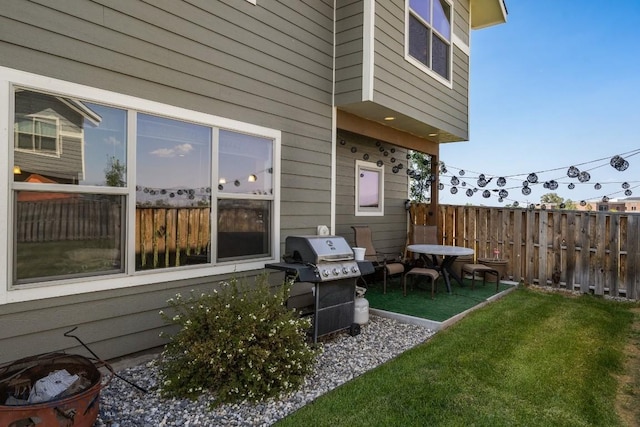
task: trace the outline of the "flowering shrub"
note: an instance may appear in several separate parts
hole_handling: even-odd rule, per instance
[[[273,293],[268,284],[266,274],[256,279],[256,287],[250,287],[234,278],[229,282],[222,283],[221,289],[210,294],[192,295],[185,299],[179,294],[168,302],[173,314],[160,313],[166,321],[180,328],[179,332],[171,337],[163,352],[160,365],[161,386],[163,395],[170,397],[185,397],[194,398],[206,391],[214,392],[218,403],[246,400],[259,400],[298,387],[312,367],[315,351],[307,344],[306,333],[311,323],[308,318],[300,318],[296,311],[286,309],[286,300],[291,284],[284,284],[281,291]]]

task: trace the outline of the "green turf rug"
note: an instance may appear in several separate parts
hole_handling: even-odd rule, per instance
[[[403,296],[401,278],[392,278],[387,280],[387,293],[383,294],[382,282],[368,283],[365,297],[369,302],[371,308],[409,315],[436,321],[444,321],[477,305],[496,294],[495,282],[482,285],[482,281],[476,280],[475,288],[471,291],[471,280],[464,280],[464,286],[460,286],[456,281],[452,279],[452,293],[448,294],[442,277],[437,283],[437,289],[434,299],[431,299],[431,284],[423,278],[417,278],[412,289],[410,285],[411,279],[407,280],[407,296]],[[508,289],[510,285],[500,284],[499,292]]]

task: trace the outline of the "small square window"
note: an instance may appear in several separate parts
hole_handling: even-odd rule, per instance
[[[356,161],[355,194],[355,202],[356,206],[355,211],[355,216],[384,216],[384,166],[378,167],[376,164],[362,161]]]

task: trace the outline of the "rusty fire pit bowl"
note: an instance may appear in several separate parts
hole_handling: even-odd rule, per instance
[[[97,418],[99,409],[99,392],[103,386],[101,373],[92,361],[83,356],[60,353],[51,353],[18,360],[0,366],[0,426],[5,427],[92,427]],[[26,399],[31,389],[38,380],[47,377],[50,373],[65,369],[69,374],[81,377],[69,389],[51,400],[35,403],[7,404],[7,399],[19,398]]]

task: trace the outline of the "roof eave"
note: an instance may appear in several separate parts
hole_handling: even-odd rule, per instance
[[[475,30],[506,23],[508,12],[504,0],[471,0],[471,28]]]

